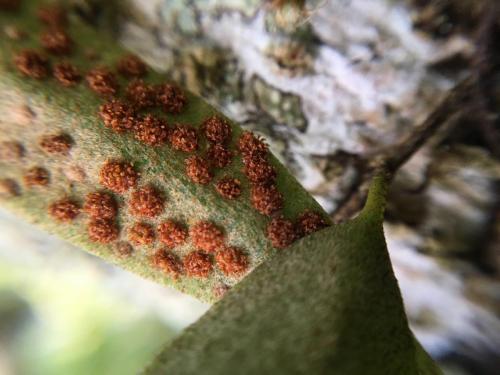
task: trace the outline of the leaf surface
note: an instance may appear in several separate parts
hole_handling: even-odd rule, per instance
[[[360,215],[352,221],[323,230],[300,241],[260,266],[195,324],[190,327],[161,353],[153,364],[146,370],[146,374],[336,374],[342,375],[373,374],[396,375],[441,374],[414,338],[408,326],[399,289],[389,259],[382,228],[386,183],[385,178],[379,175],[373,181],[366,206]]]

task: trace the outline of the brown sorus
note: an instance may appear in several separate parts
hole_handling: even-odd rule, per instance
[[[40,147],[46,152],[50,154],[68,155],[73,143],[72,139],[69,135],[65,134],[59,134],[55,135],[49,135],[43,136],[40,140]]]
[[[24,155],[25,151],[23,146],[21,143],[14,141],[5,141],[0,144],[0,159],[7,161],[15,161],[21,159]]]
[[[212,261],[210,255],[205,253],[201,251],[193,251],[184,257],[183,264],[186,274],[193,277],[204,278],[209,275],[213,268]]]
[[[270,216],[271,215],[279,210],[283,207],[283,199],[282,195],[278,190],[276,186],[272,184],[268,185],[253,185],[251,191],[251,201],[254,208],[262,214]]]
[[[167,249],[158,249],[154,254],[151,260],[154,266],[160,269],[166,273],[171,275],[177,278],[182,272],[182,264],[177,256]]]
[[[208,162],[204,159],[198,156],[194,155],[186,159],[185,162],[186,173],[189,178],[194,182],[200,184],[208,184],[211,180],[213,176],[210,170],[210,166]]]
[[[184,125],[176,125],[172,131],[170,135],[170,141],[174,149],[181,151],[187,152],[191,152],[195,151],[198,147],[198,139],[196,131],[193,127]]]
[[[46,168],[40,167],[34,167],[29,169],[24,176],[24,181],[25,185],[29,187],[38,186],[47,186],[49,183],[49,173]]]
[[[36,51],[27,49],[20,52],[15,55],[14,59],[14,63],[17,69],[25,76],[37,79],[41,79],[46,78],[49,74],[49,64],[47,58]]]
[[[125,91],[125,96],[130,103],[138,110],[144,109],[152,107],[156,105],[156,93],[155,89],[152,85],[146,84],[143,80],[139,79],[135,79],[128,84]]]
[[[156,94],[157,92],[156,101],[157,103],[166,113],[175,114],[182,112],[187,102],[186,96],[182,90],[178,87],[174,85],[170,84],[161,84],[156,86]]]
[[[58,221],[64,222],[68,222],[73,220],[79,215],[80,211],[80,205],[75,201],[68,198],[64,198],[52,203],[49,207],[48,211],[51,216]]]
[[[149,224],[143,222],[139,222],[132,225],[128,230],[128,238],[133,244],[140,245],[147,245],[153,243],[155,237],[155,233],[153,227]]]
[[[248,179],[253,183],[262,183],[271,182],[275,180],[276,176],[276,172],[274,168],[264,157],[255,154],[251,156],[244,156],[243,160],[244,166],[244,172]]]
[[[40,39],[41,44],[45,50],[52,54],[57,55],[67,55],[71,53],[73,48],[73,41],[69,35],[65,31],[61,29],[51,29],[41,34]]]
[[[231,136],[231,127],[228,122],[224,119],[216,115],[212,116],[203,122],[202,128],[206,137],[210,142],[222,144],[230,140]]]
[[[124,241],[120,241],[116,243],[115,244],[113,250],[116,255],[121,258],[125,258],[129,257],[133,254],[134,250],[133,248],[128,242]]]
[[[292,244],[297,238],[297,232],[294,223],[289,220],[280,217],[271,220],[267,227],[267,236],[275,248],[282,249]]]
[[[101,168],[99,175],[99,180],[102,185],[111,190],[117,193],[123,193],[131,188],[135,187],[139,178],[139,174],[135,170],[132,164],[124,161],[107,160]]]
[[[163,211],[164,205],[164,200],[163,196],[157,189],[152,186],[147,186],[132,192],[128,203],[130,211],[133,215],[141,217],[147,217],[149,218],[157,216]]]
[[[46,6],[40,7],[37,12],[38,19],[43,23],[51,27],[60,28],[64,28],[67,24],[67,15],[66,10],[59,5],[54,4]]]
[[[197,249],[203,250],[209,252],[214,252],[220,248],[224,245],[224,235],[221,229],[211,222],[207,221],[201,221],[190,227],[189,233],[194,245]]]
[[[102,67],[97,67],[88,72],[86,76],[86,80],[90,88],[95,92],[100,95],[105,96],[112,96],[116,94],[119,88],[118,80],[113,72],[106,68]]]
[[[245,131],[240,137],[238,141],[238,148],[244,156],[249,156],[256,155],[265,156],[268,151],[268,147],[261,137],[255,135],[251,132]]]
[[[107,127],[118,133],[121,133],[133,129],[137,120],[135,112],[132,106],[118,99],[113,99],[101,105],[99,110],[99,114],[103,121],[106,127]]]
[[[241,184],[240,180],[233,178],[227,177],[218,181],[215,186],[219,194],[223,197],[227,199],[234,199],[238,198],[241,194],[242,190],[241,189]]]
[[[137,120],[134,129],[134,135],[136,139],[150,146],[159,146],[165,143],[168,139],[169,133],[166,121],[160,118],[150,114],[148,114],[142,118]]]
[[[233,152],[224,146],[220,144],[211,144],[207,151],[207,158],[215,168],[223,168],[230,164],[232,160],[233,156]]]
[[[107,219],[102,219],[93,219],[88,223],[87,228],[88,234],[91,241],[101,243],[108,243],[112,242],[118,238],[119,234],[119,229],[115,221]]]
[[[14,179],[8,178],[3,178],[1,179],[0,180],[0,197],[3,196],[7,196],[12,197],[20,195],[20,188],[18,184]]]
[[[245,272],[248,268],[248,257],[240,250],[234,247],[225,247],[225,248],[218,250],[215,255],[215,258],[217,265],[222,272],[228,276],[239,275]]]
[[[300,215],[297,221],[297,225],[300,236],[306,236],[311,234],[328,226],[329,225],[322,215],[316,212],[311,211],[307,210]]]
[[[122,75],[127,78],[135,78],[142,77],[146,74],[147,70],[145,63],[137,56],[132,54],[127,54],[129,55],[124,56],[118,61],[117,66],[117,71]]]
[[[115,218],[118,212],[118,207],[115,198],[110,194],[102,191],[98,191],[87,194],[83,208],[83,209],[90,217],[95,218],[110,219]]]
[[[172,220],[167,220],[167,221],[160,223],[157,228],[159,239],[161,242],[165,244],[168,248],[172,249],[185,243],[188,236],[188,233],[185,227],[179,223]]]
[[[66,87],[70,87],[75,85],[81,81],[82,76],[78,69],[72,64],[68,62],[63,61],[56,64],[53,69],[53,74],[57,81]]]

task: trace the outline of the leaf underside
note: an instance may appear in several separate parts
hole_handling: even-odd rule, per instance
[[[154,268],[151,263],[151,255],[162,246],[158,241],[151,245],[137,246],[132,256],[124,258],[114,252],[113,244],[100,244],[89,240],[86,227],[88,219],[82,214],[70,223],[57,223],[47,212],[48,204],[66,196],[81,202],[88,193],[103,189],[98,180],[99,170],[107,160],[117,159],[129,162],[141,173],[140,186],[151,184],[159,188],[166,198],[165,210],[159,217],[146,221],[154,227],[164,220],[171,219],[185,223],[187,228],[201,220],[213,222],[224,231],[228,245],[240,248],[249,258],[249,271],[276,252],[266,236],[265,230],[270,218],[258,213],[250,201],[250,185],[243,172],[241,157],[237,155],[230,166],[215,170],[212,183],[205,185],[194,184],[186,175],[184,160],[192,154],[174,150],[168,145],[154,148],[137,141],[132,134],[117,134],[105,127],[98,114],[99,108],[106,100],[91,91],[84,80],[74,87],[64,88],[52,76],[40,81],[25,77],[17,71],[13,63],[13,55],[27,48],[41,50],[39,38],[44,28],[37,19],[36,12],[42,1],[24,1],[22,9],[12,14],[0,12],[0,24],[16,28],[25,34],[19,41],[0,37],[0,141],[15,141],[21,143],[26,153],[20,160],[10,161],[0,160],[0,179],[9,178],[21,186],[19,195],[5,198],[0,194],[0,204],[25,219],[108,261],[156,282],[172,286],[203,301],[214,302],[220,297],[214,292],[219,285],[231,286],[237,283],[244,275],[228,276],[216,269],[206,278],[189,277],[184,274],[177,277]],[[100,32],[73,16],[67,30],[77,45],[70,57],[50,56],[51,64],[64,60],[70,61],[84,74],[96,66],[105,66],[114,71],[117,61],[127,53],[108,34]],[[270,155],[269,160],[277,172],[276,184],[284,199],[283,216],[293,220],[307,208],[326,215],[318,204],[277,159]],[[151,111],[156,115],[165,118],[170,126],[177,124],[190,125],[199,130],[203,121],[215,114],[225,118],[219,111],[197,96],[186,93],[188,100],[185,110],[179,115],[163,114],[158,108]],[[46,155],[38,144],[42,136],[59,132],[66,133],[75,141],[69,156]],[[215,190],[214,183],[225,176],[242,180],[242,197],[232,201],[223,199]],[[33,166],[42,166],[50,171],[50,186],[30,188],[23,186],[23,174]],[[127,230],[132,224],[141,220],[129,214],[126,206],[131,192],[116,196],[120,208],[117,221],[121,231],[119,239],[127,241]],[[67,178],[67,171],[75,167],[83,170],[86,176],[84,181],[73,181]],[[144,82],[151,84],[166,83],[164,75],[150,70]],[[234,151],[242,129],[227,118],[232,128],[232,137],[229,147]],[[173,252],[180,258],[197,249],[189,242]],[[208,145],[202,138],[197,155],[203,155]],[[129,81],[120,77],[119,82],[122,90]],[[97,57],[88,57],[89,51],[93,51]]]

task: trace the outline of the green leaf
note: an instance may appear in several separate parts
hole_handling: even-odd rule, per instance
[[[195,324],[190,327],[163,352],[144,373],[151,374],[334,374],[344,375],[365,374],[395,375],[440,374],[440,370],[435,366],[414,338],[408,326],[399,289],[390,262],[383,234],[382,222],[387,180],[380,174],[373,181],[365,208],[359,216],[352,221],[323,230],[298,242],[259,267]]]
[[[214,178],[209,185],[194,184],[186,175],[185,159],[193,154],[175,150],[167,144],[157,147],[146,145],[135,139],[132,133],[118,134],[105,127],[98,114],[99,108],[106,100],[90,90],[84,79],[74,87],[63,87],[50,75],[42,80],[26,77],[17,70],[13,61],[15,55],[26,48],[41,51],[40,36],[46,28],[35,15],[42,1],[25,0],[19,12],[0,12],[0,23],[22,32],[21,38],[0,37],[0,152],[5,142],[17,142],[24,150],[23,156],[13,160],[0,158],[0,205],[49,232],[58,235],[81,248],[142,276],[173,287],[207,302],[216,301],[219,297],[215,292],[220,285],[233,286],[244,275],[226,276],[216,268],[205,278],[190,277],[184,274],[177,278],[152,266],[151,255],[163,245],[157,241],[153,244],[137,246],[131,256],[125,258],[115,251],[115,244],[102,244],[91,241],[87,233],[88,217],[82,213],[72,222],[58,223],[48,213],[48,208],[52,202],[68,197],[82,204],[88,193],[104,189],[99,182],[99,171],[107,160],[117,159],[132,163],[141,175],[138,187],[152,184],[160,190],[166,198],[165,209],[159,217],[143,220],[132,215],[127,208],[131,192],[114,195],[120,206],[117,222],[120,229],[120,241],[127,241],[127,230],[136,222],[145,221],[155,228],[161,222],[170,218],[190,227],[200,221],[212,221],[224,231],[228,245],[240,248],[248,257],[251,270],[276,252],[266,235],[266,227],[271,219],[261,214],[252,206],[250,198],[250,183],[242,171],[242,159],[238,155],[228,167],[214,170]],[[101,32],[72,15],[67,31],[75,43],[74,51],[69,57],[49,56],[51,66],[62,60],[70,61],[84,74],[96,66],[104,66],[114,71],[117,63],[126,53],[108,33]],[[307,208],[327,216],[318,204],[277,159],[270,155],[269,162],[277,171],[276,186],[284,198],[283,215],[292,220]],[[218,110],[196,95],[187,93],[187,106],[181,114],[165,114],[154,108],[153,113],[164,118],[171,127],[178,123],[199,129],[204,121],[214,114],[225,118]],[[64,133],[70,136],[74,142],[69,155],[50,155],[40,148],[41,136]],[[235,200],[223,199],[213,185],[223,177],[238,178],[242,183],[242,196]],[[26,171],[35,166],[46,168],[50,175],[50,185],[30,187],[23,182]],[[226,119],[232,126],[231,150],[236,151],[237,140],[243,131],[240,126]],[[145,80],[149,84],[167,83],[164,75],[151,70]],[[173,251],[181,259],[196,248],[189,242]],[[17,185],[16,194],[4,194],[2,183],[6,180]],[[208,144],[200,135],[200,146],[196,154],[204,157]],[[123,92],[128,80],[120,77],[119,82]],[[75,180],[75,170],[83,176]]]

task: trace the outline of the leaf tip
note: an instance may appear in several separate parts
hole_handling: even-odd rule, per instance
[[[372,180],[369,190],[366,202],[361,214],[363,217],[382,222],[385,208],[386,204],[387,192],[390,180],[388,173],[384,170],[379,170],[375,175]]]

